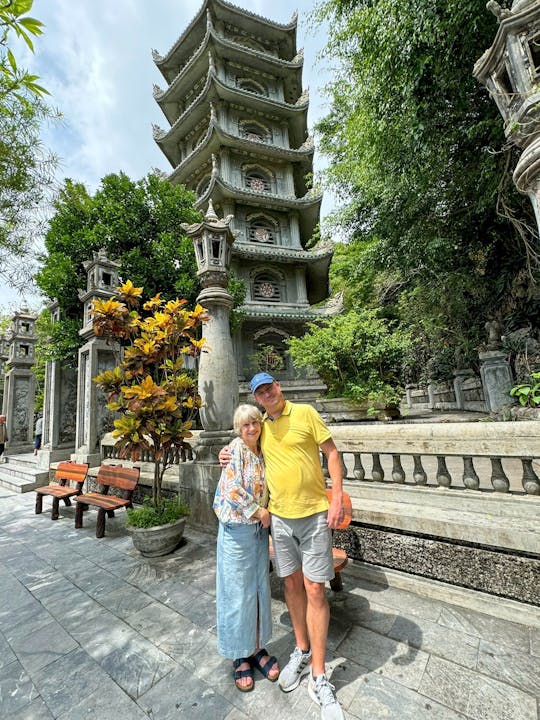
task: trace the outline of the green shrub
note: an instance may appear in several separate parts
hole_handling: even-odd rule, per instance
[[[160,505],[156,507],[149,499],[146,499],[141,507],[127,509],[128,518],[127,523],[128,526],[138,528],[149,528],[174,522],[177,520],[190,514],[190,509],[187,503],[179,497],[163,499]]]

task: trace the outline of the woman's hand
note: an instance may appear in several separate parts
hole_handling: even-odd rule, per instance
[[[219,462],[221,467],[224,468],[227,466],[231,459],[232,455],[229,446],[224,446],[220,451],[218,457]]]
[[[263,528],[267,528],[270,526],[271,518],[269,511],[265,508],[259,508],[253,516],[260,521]]]

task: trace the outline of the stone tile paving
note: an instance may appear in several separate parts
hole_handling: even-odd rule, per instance
[[[232,683],[230,662],[217,656],[215,632],[215,538],[209,534],[188,529],[184,545],[167,558],[147,560],[133,549],[120,517],[108,520],[104,539],[95,539],[95,522],[75,531],[73,508],[62,508],[60,520],[52,522],[49,513],[34,515],[34,495],[0,491],[0,717],[12,720],[169,720],[180,718],[207,720],[317,720],[319,711],[307,694],[305,680],[298,690],[286,695],[258,674],[254,693],[240,694]],[[345,574],[345,592],[335,595],[329,590],[331,621],[328,646],[328,666],[348,720],[538,720],[540,630],[399,589]],[[293,645],[290,622],[279,579],[272,577],[274,638],[269,648],[284,664]]]

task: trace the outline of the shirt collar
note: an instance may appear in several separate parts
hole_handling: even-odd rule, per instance
[[[289,415],[292,409],[292,403],[286,399],[284,408],[282,412],[278,417]],[[269,416],[267,412],[265,412],[263,416],[263,422],[268,420],[272,422],[275,420]]]

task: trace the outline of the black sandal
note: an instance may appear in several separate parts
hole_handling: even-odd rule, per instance
[[[278,664],[276,657],[269,655],[266,649],[263,648],[250,658],[252,665],[258,669],[269,681],[273,682],[277,681],[280,673],[279,666],[275,677],[270,677],[270,673],[273,666]],[[261,664],[261,659],[268,655],[268,659],[264,665]]]
[[[233,665],[235,669],[234,674],[234,679],[237,689],[242,692],[248,692],[253,690],[254,686],[254,675],[252,665],[251,658],[238,658],[233,661]],[[244,686],[239,685],[237,681],[244,677],[251,678],[251,684]],[[237,669],[242,663],[247,663],[250,667],[245,670],[239,670]]]

